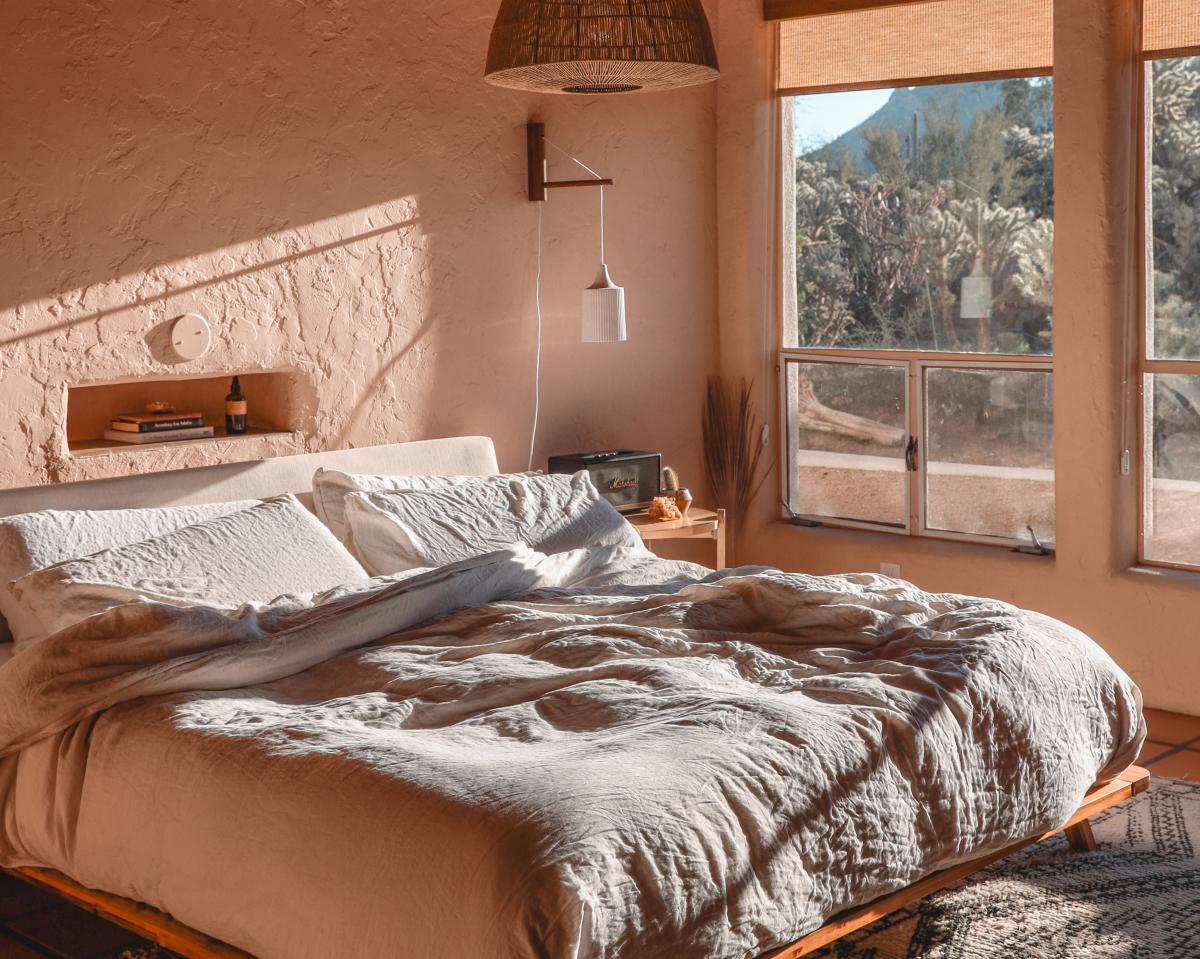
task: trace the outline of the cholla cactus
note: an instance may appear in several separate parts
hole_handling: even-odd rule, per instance
[[[1024,229],[1016,244],[1018,268],[1013,278],[1016,289],[1031,303],[1047,310],[1053,306],[1053,271],[1054,235],[1053,220],[1043,219],[1035,221]]]

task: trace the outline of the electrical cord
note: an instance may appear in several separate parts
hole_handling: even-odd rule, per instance
[[[539,421],[542,338],[543,323],[540,294],[541,286],[543,251],[543,212],[544,202],[538,202],[536,275],[535,280],[535,300],[536,332],[533,411],[527,469],[532,470]],[[598,173],[551,141],[543,136],[544,142],[579,166],[597,179],[603,179]],[[600,186],[600,237],[601,259],[603,262],[604,246],[603,186]]]
[[[542,315],[540,295],[543,251],[543,204],[538,202],[537,249],[535,283],[535,299],[536,333],[534,383],[534,402],[527,470],[533,470],[534,450],[537,436],[540,404],[540,385],[542,338]]]

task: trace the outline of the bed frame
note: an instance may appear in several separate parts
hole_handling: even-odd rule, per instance
[[[272,496],[290,490],[311,507],[311,476],[318,467],[363,473],[487,475],[498,471],[493,444],[487,437],[460,437],[447,439],[293,456],[253,463],[235,464],[24,489],[0,490],[0,516],[41,509],[103,509],[194,504]],[[1149,771],[1132,765],[1115,779],[1089,791],[1076,812],[1062,827],[930,875],[905,888],[839,914],[799,940],[765,954],[761,959],[798,959],[962,879],[1027,846],[1061,832],[1075,851],[1096,849],[1089,818],[1149,788]],[[151,906],[84,886],[51,868],[23,867],[3,870],[189,959],[256,959],[248,953],[207,936]]]
[[[1075,851],[1088,851],[1097,849],[1089,818],[1149,788],[1150,772],[1132,765],[1115,780],[1090,790],[1077,811],[1063,827],[967,862],[936,872],[901,890],[832,917],[824,925],[795,942],[767,953],[762,959],[798,959],[961,880],[1023,848],[1061,832]],[[54,870],[26,867],[8,871],[31,884],[67,900],[84,909],[191,959],[255,959],[248,953],[211,938],[146,905],[85,887]]]

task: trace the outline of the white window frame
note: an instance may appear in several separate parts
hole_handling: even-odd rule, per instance
[[[1045,372],[1053,375],[1053,355],[954,353],[927,351],[782,348],[778,357],[780,384],[780,413],[787,440],[781,444],[781,495],[786,508],[781,508],[781,517],[797,518],[805,525],[868,530],[915,537],[1011,548],[1032,545],[1031,540],[931,528],[927,524],[928,434],[925,419],[925,372],[930,369],[960,369],[999,372]],[[884,523],[792,511],[793,493],[798,483],[794,467],[796,434],[789,411],[787,367],[789,363],[831,363],[900,367],[906,370],[905,412],[907,435],[917,438],[916,469],[907,471],[905,490],[905,522],[903,526]],[[1052,552],[1055,543],[1052,537],[1041,544]]]
[[[1150,558],[1149,554],[1152,541],[1151,520],[1153,509],[1153,378],[1155,374],[1176,374],[1200,376],[1200,359],[1155,359],[1150,356],[1155,316],[1153,293],[1153,196],[1147,186],[1152,175],[1153,115],[1147,108],[1152,91],[1153,61],[1200,56],[1200,51],[1163,51],[1143,55],[1138,88],[1139,131],[1137,189],[1141,215],[1138,226],[1138,240],[1141,250],[1139,277],[1140,316],[1138,320],[1136,385],[1137,401],[1137,477],[1138,481],[1137,516],[1137,565],[1193,572],[1200,571],[1200,556],[1192,563]]]

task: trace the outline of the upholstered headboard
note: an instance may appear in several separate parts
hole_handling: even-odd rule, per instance
[[[49,509],[108,509],[184,505],[262,498],[292,491],[311,509],[312,476],[318,467],[357,473],[401,475],[487,475],[499,472],[494,447],[489,437],[469,436],[287,456],[274,459],[44,486],[0,490],[0,516]]]

